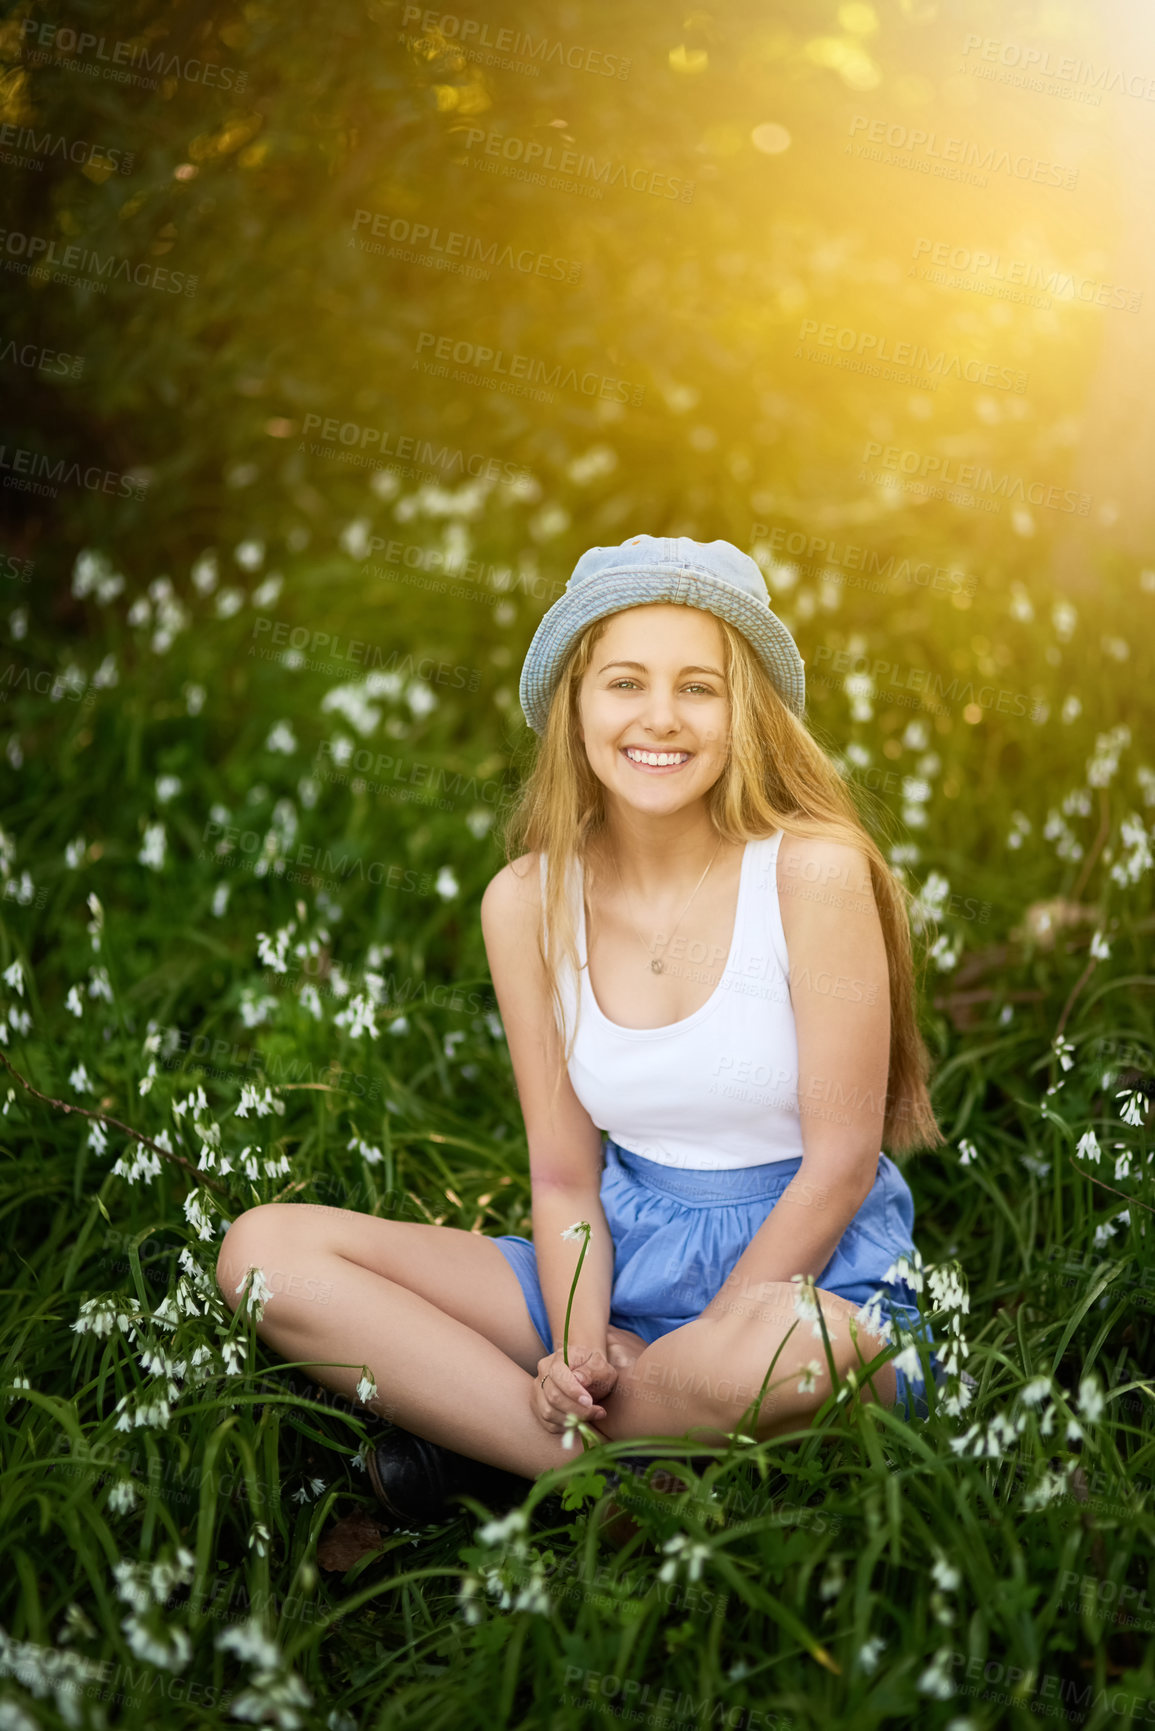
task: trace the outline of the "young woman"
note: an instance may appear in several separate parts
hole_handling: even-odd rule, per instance
[[[578,1415],[606,1439],[689,1434],[711,1444],[737,1428],[779,1357],[752,1429],[760,1439],[803,1427],[831,1391],[823,1344],[796,1277],[813,1276],[840,1380],[854,1371],[860,1397],[926,1414],[915,1347],[863,1374],[898,1329],[932,1340],[912,1291],[895,1277],[897,1257],[914,1254],[912,1193],[882,1143],[899,1153],[943,1142],[925,1088],[929,1059],[917,1028],[906,894],[859,820],[838,772],[804,727],[804,666],[792,638],[773,613],[759,566],[728,543],[635,536],[619,547],[590,549],[536,632],[521,675],[521,706],[542,743],[508,827],[509,860],[482,896],[481,923],[527,1131],[534,1242],[295,1204],[255,1207],[234,1221],[221,1247],[217,1279],[231,1304],[248,1268],[259,1265],[273,1290],[258,1332],[328,1387],[352,1393],[366,1364],[380,1392],[366,1404],[399,1427],[369,1460],[376,1495],[398,1521],[436,1518],[455,1489],[520,1496],[527,1480],[574,1457],[562,1445],[568,1415]],[[566,1307],[581,1242],[566,1232],[578,1220],[592,1228],[570,1320],[568,1367],[561,1350]]]

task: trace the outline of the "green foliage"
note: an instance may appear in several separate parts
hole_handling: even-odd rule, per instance
[[[1096,312],[945,295],[897,268],[939,213],[840,153],[853,114],[918,97],[933,21],[915,9],[735,8],[722,19],[562,7],[509,26],[618,59],[613,75],[544,60],[536,75],[484,64],[390,6],[181,5],[75,8],[57,22],[165,59],[158,90],[90,75],[28,30],[26,5],[0,26],[3,123],[102,147],[104,158],[5,172],[2,227],[113,263],[105,292],[5,271],[6,335],[84,359],[79,378],[4,361],[3,444],[113,475],[114,487],[0,492],[5,621],[0,1020],[9,1072],[0,1084],[0,1215],[8,1229],[2,1435],[0,1727],[260,1721],[302,1727],[579,1725],[633,1712],[710,1725],[1026,1724],[1056,1709],[1094,1729],[1140,1711],[1153,1677],[1151,1101],[1151,690],[1150,578],[1121,550],[1102,560],[1100,594],[1065,596],[1047,574],[1071,518],[1003,491],[996,512],[860,479],[864,444],[958,455],[998,476],[1077,486],[1067,414],[1096,365]],[[642,530],[728,539],[755,552],[808,664],[808,714],[912,890],[943,1152],[907,1164],[926,1265],[962,1270],[970,1310],[927,1304],[937,1334],[962,1321],[969,1399],[918,1423],[835,1399],[793,1443],[735,1444],[708,1463],[671,1438],[660,1461],[688,1475],[684,1493],[608,1476],[633,1445],[596,1446],[535,1483],[516,1519],[489,1523],[481,1506],[334,1571],[317,1548],[343,1516],[376,1512],[359,1457],[373,1422],[268,1350],[215,1288],[223,1224],[275,1197],[493,1233],[529,1231],[527,1152],[477,918],[481,892],[501,863],[500,818],[530,750],[515,691],[529,637],[584,547]],[[887,384],[794,355],[807,317],[1030,370],[1029,392]],[[471,126],[695,183],[693,200],[607,186],[600,201],[469,167]],[[550,403],[467,379],[421,371],[423,332],[559,371]],[[390,255],[390,221],[497,245],[489,281]],[[1080,265],[1119,238],[1109,200],[1074,235],[1036,187],[1031,244]],[[575,281],[498,262],[504,249],[582,266]],[[605,1541],[611,1493],[638,1529],[621,1549]],[[787,129],[793,155],[750,147],[763,125]],[[131,277],[138,266],[183,273],[179,292]],[[117,1118],[154,1147],[61,1107]],[[1015,216],[1001,194],[988,206],[991,235]],[[384,254],[356,247],[384,215]]]

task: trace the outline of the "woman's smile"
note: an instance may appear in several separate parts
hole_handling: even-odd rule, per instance
[[[621,755],[635,768],[649,774],[669,774],[681,768],[691,760],[693,753],[681,750],[670,750],[656,751],[650,748],[628,746],[622,748]]]

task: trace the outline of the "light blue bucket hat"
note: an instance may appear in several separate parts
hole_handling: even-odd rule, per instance
[[[618,546],[590,548],[578,561],[562,595],[544,615],[534,635],[522,669],[519,696],[528,726],[543,735],[554,690],[574,641],[585,627],[610,613],[645,604],[670,603],[695,607],[724,619],[742,633],[755,650],[780,696],[797,717],[803,715],[805,703],[804,663],[790,633],[772,611],[764,578],[755,560],[725,540],[702,543],[683,537],[670,538],[636,535]]]

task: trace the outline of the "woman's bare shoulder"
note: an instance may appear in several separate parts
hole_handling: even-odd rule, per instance
[[[481,908],[483,922],[523,922],[540,913],[540,852],[530,852],[510,861],[497,872],[483,892]]]

